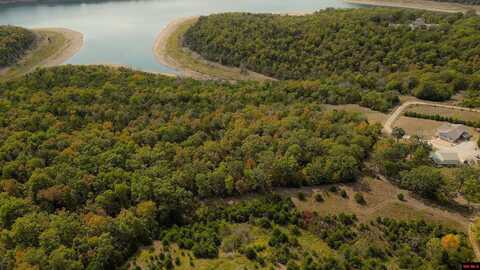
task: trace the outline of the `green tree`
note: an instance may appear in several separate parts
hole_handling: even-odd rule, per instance
[[[465,198],[469,203],[473,202],[474,203],[479,203],[480,201],[480,183],[478,179],[474,178],[467,179],[463,187],[463,191]]]
[[[394,127],[392,130],[392,136],[396,139],[398,140],[404,137],[406,133],[403,129],[398,127]]]
[[[431,198],[436,198],[437,193],[444,182],[443,178],[441,174],[437,169],[427,166],[420,166],[409,171],[401,173],[401,186],[414,192],[426,197]]]

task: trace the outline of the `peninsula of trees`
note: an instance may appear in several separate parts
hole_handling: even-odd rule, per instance
[[[478,0],[434,0],[432,1],[443,2],[454,3],[470,5],[480,5],[480,1]]]
[[[20,27],[10,26],[0,26],[0,69],[4,67],[8,66],[14,63],[22,57],[28,49],[32,47],[35,41],[35,34],[31,31]]]
[[[380,92],[394,91],[428,100],[446,100],[459,91],[479,89],[480,77],[479,46],[480,30],[477,26],[480,22],[480,17],[470,14],[449,14],[399,9],[371,8],[373,9],[339,10],[331,9],[317,12],[313,15],[297,16],[238,13],[218,14],[200,18],[196,24],[187,31],[184,37],[184,45],[209,60],[224,64],[248,69],[280,79],[308,80],[333,79],[342,82],[341,85],[358,85],[361,89]]]

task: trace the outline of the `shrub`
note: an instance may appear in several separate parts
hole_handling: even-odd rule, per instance
[[[298,199],[301,201],[305,201],[306,200],[306,196],[305,193],[301,192],[300,191],[297,195]]]
[[[315,200],[318,202],[323,202],[324,200],[323,196],[319,193],[315,194]]]
[[[404,201],[405,200],[404,195],[403,193],[399,193],[398,195],[397,193],[397,197],[400,201]]]
[[[366,202],[362,194],[360,193],[355,193],[354,198],[357,203],[362,205],[366,204]]]
[[[280,245],[288,242],[288,236],[281,231],[277,228],[273,230],[273,231],[268,244],[273,247],[278,246]]]
[[[195,257],[200,258],[216,258],[218,255],[218,249],[215,245],[214,243],[206,241],[200,241],[202,242],[198,242],[193,245],[192,251]]]
[[[301,268],[292,260],[288,262],[287,266],[287,270],[298,270]]]
[[[250,248],[246,248],[244,252],[246,257],[250,260],[255,260],[257,258],[257,254],[254,248],[248,247]]]
[[[263,217],[259,219],[257,223],[259,226],[265,229],[269,229],[271,228],[271,224],[269,220],[267,218]]]
[[[340,195],[344,198],[348,198],[348,195],[346,191],[342,189],[340,192]]]
[[[295,225],[294,224],[291,228],[291,233],[296,236],[302,235],[301,234],[301,232],[299,228]]]
[[[335,193],[339,190],[338,189],[336,186],[331,186],[329,189],[330,192]]]

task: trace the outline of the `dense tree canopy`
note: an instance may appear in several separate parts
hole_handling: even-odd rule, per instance
[[[478,0],[434,0],[432,1],[443,2],[448,2],[461,4],[474,5],[480,5],[480,1]]]
[[[431,100],[446,100],[455,92],[468,89],[478,90],[474,83],[479,75],[480,65],[480,30],[477,26],[480,22],[480,16],[438,13],[400,9],[376,9],[326,10],[304,16],[291,16],[238,13],[218,14],[200,18],[198,22],[186,32],[184,39],[185,45],[210,60],[233,66],[243,67],[281,79],[299,79],[342,78],[345,84],[358,81],[365,90],[374,90],[378,91],[393,90]],[[424,19],[426,23],[416,22],[417,19]]]
[[[255,191],[267,191],[276,186],[295,186],[353,181],[359,174],[363,163],[380,132],[380,126],[370,125],[361,115],[337,111],[326,112],[322,110],[321,99],[317,96],[275,87],[271,84],[244,83],[230,84],[176,79],[122,69],[118,70],[103,67],[66,66],[36,71],[20,79],[0,84],[0,202],[0,248],[10,252],[0,252],[0,262],[3,269],[16,265],[42,265],[48,270],[54,257],[65,263],[80,267],[107,268],[120,262],[138,246],[152,238],[159,226],[182,223],[197,199],[240,194]]]
[[[23,28],[11,26],[0,26],[0,68],[4,67],[16,62],[25,52],[29,48],[33,45],[35,38],[35,34],[31,31]]]

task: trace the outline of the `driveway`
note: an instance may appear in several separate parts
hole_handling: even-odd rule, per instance
[[[480,113],[480,110],[457,106],[441,104],[437,103],[429,102],[414,101],[410,101],[404,103],[395,110],[389,117],[385,122],[382,129],[383,133],[388,134],[388,135],[392,133],[393,125],[393,124],[406,108],[410,106],[417,105],[425,105],[435,107],[451,109],[466,111],[476,112]]]

